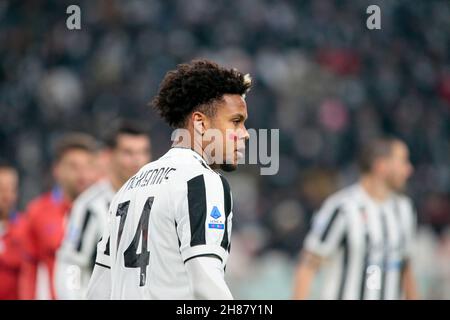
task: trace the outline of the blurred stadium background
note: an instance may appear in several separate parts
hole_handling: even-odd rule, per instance
[[[205,57],[252,74],[255,85],[248,97],[249,113],[248,128],[280,128],[280,172],[273,176],[260,176],[257,165],[243,166],[238,172],[227,175],[233,189],[235,206],[232,253],[227,271],[228,282],[236,298],[251,299],[290,299],[293,282],[293,269],[312,215],[325,197],[340,187],[351,183],[357,176],[355,158],[358,148],[375,135],[382,133],[397,135],[408,143],[415,171],[406,191],[416,205],[420,222],[413,264],[418,278],[421,297],[428,299],[450,299],[450,3],[446,1],[347,1],[343,0],[295,1],[248,0],[242,1],[173,0],[83,1],[19,1],[1,0],[0,8],[0,157],[11,161],[20,171],[20,209],[51,185],[49,168],[53,143],[64,131],[85,131],[99,138],[109,126],[120,118],[138,119],[150,128],[154,158],[161,156],[170,145],[170,130],[148,105],[164,74],[178,63],[198,57]],[[366,8],[373,3],[381,7],[381,30],[368,30]],[[68,30],[66,9],[72,3],[81,7],[81,30]]]

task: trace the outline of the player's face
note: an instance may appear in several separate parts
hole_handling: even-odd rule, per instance
[[[17,200],[18,178],[17,174],[14,170],[8,169],[0,169],[0,218],[6,218],[6,215],[10,213],[11,210],[13,210],[16,204]]]
[[[250,137],[244,123],[248,116],[246,102],[240,95],[234,94],[228,94],[223,96],[223,102],[218,107],[214,118],[211,122],[214,129],[219,129],[222,134],[222,141],[218,141],[218,143],[222,143],[223,157],[224,160],[220,167],[223,171],[231,171],[236,169],[238,162],[245,154],[245,141]]]
[[[143,166],[150,161],[150,141],[148,137],[144,135],[134,135],[122,134],[118,136],[116,148],[112,152],[111,164],[114,173],[118,179],[124,183],[129,178],[135,174]]]
[[[409,152],[407,146],[403,143],[399,142],[395,142],[392,147],[391,155],[387,159],[387,168],[388,172],[387,177],[387,183],[393,190],[397,191],[401,191],[405,186],[408,179],[413,172],[413,168],[409,160]]]
[[[93,183],[94,183],[97,176],[95,169],[95,155],[84,150],[78,149],[74,149],[66,152],[55,166],[55,177],[57,181],[62,188],[68,198],[72,200],[76,198],[76,197]]]

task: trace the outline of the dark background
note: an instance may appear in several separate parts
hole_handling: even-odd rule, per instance
[[[338,188],[352,183],[357,177],[355,162],[358,149],[377,134],[392,134],[404,139],[409,146],[415,171],[406,190],[417,208],[420,225],[417,248],[417,272],[424,297],[450,298],[450,239],[448,226],[450,222],[450,1],[271,1],[267,0],[219,1],[195,0],[105,1],[16,1],[0,0],[0,157],[9,160],[19,168],[21,176],[20,210],[24,208],[28,201],[51,186],[50,171],[53,142],[66,131],[83,131],[101,137],[112,124],[122,118],[138,119],[150,129],[155,159],[170,147],[170,129],[148,105],[165,73],[179,63],[203,56],[253,75],[254,86],[247,99],[249,110],[248,128],[280,129],[280,172],[273,176],[260,176],[258,165],[245,166],[228,176],[234,193],[235,209],[233,252],[229,274],[231,284],[239,298],[289,297],[293,267],[311,216],[325,197]],[[75,3],[81,7],[81,30],[67,30],[66,7]],[[381,7],[381,30],[368,30],[366,8],[373,3]]]

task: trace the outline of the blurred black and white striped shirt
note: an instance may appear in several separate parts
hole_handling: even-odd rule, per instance
[[[409,259],[416,226],[416,219],[414,210],[410,199],[400,194],[392,194],[384,203],[378,203],[367,194],[359,183],[350,186],[330,196],[315,215],[311,228],[305,240],[304,249],[325,259],[323,284],[321,292],[321,299],[366,299],[370,300],[387,299],[402,299],[401,273],[406,261]]]
[[[108,209],[115,192],[109,180],[103,180],[93,185],[85,191],[75,200],[67,223],[66,232],[60,248],[57,253],[55,263],[55,285],[58,299],[71,300],[75,300],[84,299],[85,293],[90,278],[92,273],[96,257],[97,245],[102,235],[109,216]]]

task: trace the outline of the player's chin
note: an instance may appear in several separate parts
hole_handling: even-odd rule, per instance
[[[402,182],[399,182],[395,183],[391,186],[394,192],[404,192],[406,188],[406,183]]]
[[[89,183],[81,182],[83,183],[78,183],[75,187],[69,188],[68,193],[70,194],[71,198],[75,199],[77,197],[85,190],[91,185]]]
[[[227,156],[224,164],[221,164],[220,168],[224,171],[227,172],[233,171],[237,169],[238,168],[239,160],[243,159],[242,158],[242,151],[236,151],[231,155]]]

